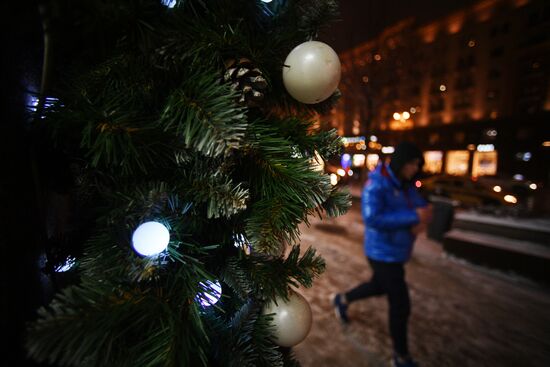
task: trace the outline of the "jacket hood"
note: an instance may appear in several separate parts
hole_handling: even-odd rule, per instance
[[[401,142],[396,148],[394,152],[391,157],[390,166],[391,169],[395,175],[397,177],[403,166],[409,162],[415,159],[419,159],[419,173],[420,173],[424,164],[424,160],[422,152],[416,145],[410,142]],[[411,181],[415,181],[416,177],[411,180]]]

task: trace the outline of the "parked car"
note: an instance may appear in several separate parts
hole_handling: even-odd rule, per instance
[[[540,191],[542,185],[529,180],[521,180],[515,179],[511,177],[489,176],[484,176],[479,178],[478,182],[488,187],[494,191],[499,192],[503,190],[509,192],[518,198],[518,200],[522,201],[528,197],[533,196],[539,189]]]
[[[459,202],[461,206],[468,207],[491,206],[515,206],[518,202],[518,197],[512,193],[503,189],[497,192],[490,187],[482,184],[468,177],[445,175],[438,175],[424,179],[417,184],[421,192],[428,196],[444,197]]]

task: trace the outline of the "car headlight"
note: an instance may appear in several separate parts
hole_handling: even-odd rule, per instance
[[[505,195],[504,198],[505,201],[509,203],[516,204],[517,202],[517,198],[515,196],[511,195]]]

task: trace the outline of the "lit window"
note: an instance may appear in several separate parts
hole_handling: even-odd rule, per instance
[[[469,163],[469,151],[465,150],[457,150],[453,151],[448,151],[446,157],[446,173],[453,175],[466,175],[468,171]]]
[[[423,155],[425,163],[423,169],[425,172],[435,174],[441,173],[443,160],[443,151],[425,151]]]

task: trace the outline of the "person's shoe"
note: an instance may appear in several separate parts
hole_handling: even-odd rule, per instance
[[[419,367],[417,363],[410,357],[407,357],[403,358],[396,355],[394,355],[392,361],[392,366],[395,367]]]
[[[333,303],[335,310],[336,317],[339,319],[342,324],[347,324],[349,323],[349,319],[347,313],[347,311],[348,305],[342,302],[342,297],[340,294],[336,294],[336,295],[333,300]]]

